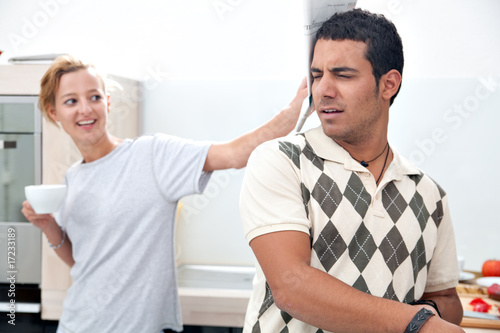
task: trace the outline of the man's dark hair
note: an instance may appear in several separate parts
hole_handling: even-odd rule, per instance
[[[402,76],[404,63],[403,48],[401,39],[394,24],[382,15],[375,14],[361,9],[354,9],[349,11],[334,14],[329,20],[327,20],[317,32],[316,36],[316,40],[322,39],[329,40],[351,40],[364,42],[367,46],[365,57],[371,63],[377,87],[378,87],[381,76],[392,69],[396,69]],[[397,91],[390,101],[391,106],[399,91],[401,84]]]

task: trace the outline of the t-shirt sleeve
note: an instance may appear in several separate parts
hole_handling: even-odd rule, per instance
[[[459,275],[455,239],[454,230],[451,219],[448,204],[447,196],[442,198],[443,210],[443,216],[438,229],[437,241],[429,268],[425,292],[433,292],[456,287],[458,283]]]
[[[207,142],[199,142],[180,138],[163,134],[158,134],[154,136],[153,151],[153,166],[155,177],[159,187],[167,200],[172,201],[176,201],[187,195],[202,193],[210,177],[211,172],[203,172],[203,168],[211,144]]]
[[[308,220],[301,193],[300,171],[287,156],[277,149],[277,141],[271,141],[260,146],[251,154],[244,177],[240,198],[240,212],[246,239],[250,242],[253,238],[268,233],[289,230],[299,231],[309,233],[310,227],[310,221]]]

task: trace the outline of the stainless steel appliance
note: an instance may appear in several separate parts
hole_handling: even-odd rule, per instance
[[[41,254],[41,234],[39,230],[26,220],[21,211],[22,203],[25,199],[24,186],[41,183],[41,118],[40,111],[37,106],[38,100],[37,96],[0,96],[0,288],[2,292],[0,296],[0,312],[7,312],[7,316],[3,315],[8,321],[10,312],[14,311],[18,319],[28,313],[37,313],[39,318],[40,306]],[[13,301],[16,305],[15,311],[11,305]],[[4,319],[3,324],[7,325]],[[6,329],[1,325],[2,330]]]

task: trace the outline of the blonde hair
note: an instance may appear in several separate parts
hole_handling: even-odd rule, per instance
[[[48,107],[50,106],[55,107],[55,95],[62,75],[80,70],[86,70],[90,68],[94,69],[103,86],[103,89],[106,93],[106,87],[104,78],[92,64],[88,63],[69,55],[65,55],[57,57],[42,78],[40,84],[41,88],[39,96],[39,107],[43,116],[52,123],[57,126],[56,122],[52,119],[48,113]]]

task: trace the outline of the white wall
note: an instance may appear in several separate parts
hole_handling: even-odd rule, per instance
[[[21,55],[67,52],[87,58],[111,73],[144,80],[144,132],[160,131],[197,139],[224,140],[251,129],[268,119],[290,100],[304,72],[301,20],[302,1],[276,0],[193,0],[143,1],[1,0],[0,5],[0,63],[7,63],[8,58]],[[484,259],[500,256],[500,230],[496,208],[496,188],[500,186],[500,177],[496,171],[500,161],[499,137],[500,79],[500,25],[497,17],[500,13],[500,2],[496,0],[467,1],[463,0],[358,0],[358,7],[384,13],[394,21],[402,37],[405,50],[405,66],[403,88],[391,111],[390,140],[395,149],[410,157],[443,186],[449,194],[459,253],[465,256],[467,269],[479,270]],[[179,229],[181,261],[189,262],[251,264],[253,257],[242,236],[237,206],[242,171],[215,174],[209,192],[202,196],[186,198]],[[311,127],[318,123],[309,118],[307,125]]]

